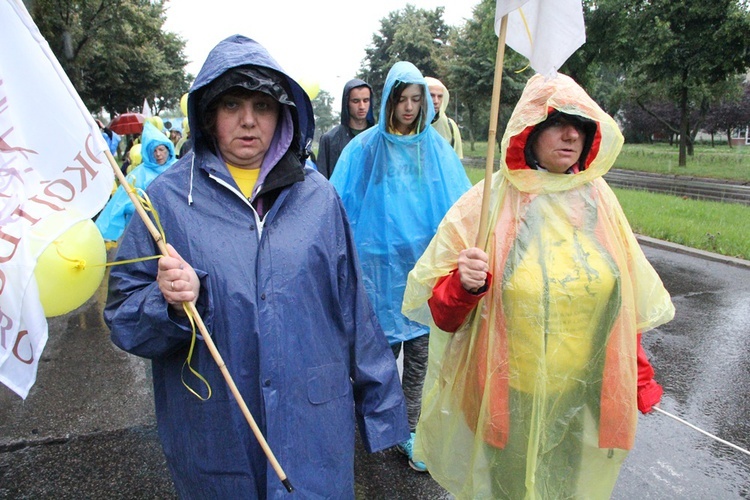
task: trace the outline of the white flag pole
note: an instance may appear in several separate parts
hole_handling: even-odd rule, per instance
[[[488,233],[489,207],[491,192],[492,178],[494,167],[494,159],[497,125],[499,113],[502,78],[502,72],[504,63],[505,43],[507,31],[508,13],[502,17],[498,40],[491,105],[488,135],[484,185],[479,228],[476,246],[480,248],[486,248]]]

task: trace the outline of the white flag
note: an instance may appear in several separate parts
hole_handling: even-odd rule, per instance
[[[36,281],[33,274],[37,258],[47,245],[77,222],[93,217],[106,203],[114,182],[114,174],[103,152],[106,148],[100,131],[20,0],[0,0],[0,71],[0,381],[25,399],[36,378],[37,364],[47,339],[47,323],[39,300]],[[49,224],[43,235],[39,230],[51,216],[62,223]]]
[[[147,118],[152,116],[151,108],[150,107],[148,103],[147,98],[144,98],[144,101],[141,112],[142,115]]]
[[[586,40],[582,5],[581,0],[496,0],[495,32],[499,35],[501,18],[508,13],[506,44],[525,57],[529,59],[531,66],[536,72],[552,78],[564,63]]]

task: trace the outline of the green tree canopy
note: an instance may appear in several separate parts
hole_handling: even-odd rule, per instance
[[[612,68],[619,66],[630,100],[638,103],[680,137],[679,165],[684,166],[691,139],[700,127],[711,103],[717,100],[738,73],[744,73],[750,65],[750,46],[745,39],[750,31],[750,17],[745,0],[719,0],[708,2],[701,0],[600,0],[587,2],[587,40],[588,62]],[[679,119],[672,123],[648,107],[648,102],[660,102],[664,99],[673,102],[679,111]]]
[[[458,122],[463,124],[464,135],[467,135],[473,149],[475,139],[486,140],[488,134],[491,100],[493,87],[498,39],[494,29],[494,17],[496,4],[495,0],[483,0],[474,8],[472,17],[459,30],[458,34],[451,41],[453,48],[453,55],[447,65],[447,77],[443,82],[451,92],[451,99],[458,98],[465,116]],[[527,80],[531,75],[531,70],[515,72],[524,68],[528,61],[510,49],[506,49],[503,70],[501,99],[497,137],[498,141],[502,138],[502,132]]]
[[[404,9],[392,12],[382,19],[380,31],[374,34],[372,44],[364,50],[366,54],[359,76],[370,84],[377,96],[381,97],[387,73],[397,61],[410,61],[425,75],[435,75],[440,73],[442,42],[449,39],[450,28],[442,19],[444,8],[439,6],[433,10],[418,9],[409,3]]]
[[[315,140],[318,140],[320,136],[339,123],[338,113],[334,114],[332,106],[333,102],[333,98],[330,93],[324,90],[320,90],[317,96],[311,101],[315,119]]]
[[[141,109],[145,97],[158,113],[162,109],[178,107],[181,96],[187,91],[192,77],[185,73],[184,41],[176,34],[162,31],[165,18],[164,0],[33,0],[30,11],[35,22],[60,62],[77,91],[89,109],[95,110],[103,108],[111,114]]]

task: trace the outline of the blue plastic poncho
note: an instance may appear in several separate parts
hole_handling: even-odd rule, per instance
[[[201,282],[197,308],[243,398],[300,498],[354,498],[354,432],[357,424],[367,451],[383,450],[409,437],[405,406],[394,357],[378,324],[363,287],[355,248],[343,206],[329,182],[319,173],[303,166],[302,150],[313,133],[312,107],[303,89],[283,71],[262,46],[240,35],[221,41],[209,54],[188,97],[189,117],[195,143],[193,151],[158,178],[147,188],[170,243],[195,270]],[[201,392],[205,389],[183,366],[189,353],[191,334],[189,324],[169,307],[156,282],[157,260],[114,266],[110,275],[110,294],[105,314],[114,344],[131,353],[152,359],[157,426],[169,467],[180,498],[290,498],[265,456],[204,343],[199,338],[190,364],[209,382],[214,394],[204,402],[187,391],[182,379]],[[198,120],[202,93],[232,68],[249,65],[278,71],[294,107],[286,105],[278,127],[293,128],[294,134],[278,141],[283,154],[267,171],[251,202],[242,193]],[[159,253],[140,219],[136,217],[127,229],[120,244],[117,261]]]
[[[471,186],[462,164],[449,144],[429,125],[435,115],[425,80],[415,65],[408,62],[397,62],[388,73],[381,102],[380,123],[355,137],[345,148],[337,163],[331,182],[340,194],[352,224],[365,279],[365,287],[390,343],[394,344],[426,334],[429,330],[423,325],[409,320],[401,314],[401,306],[408,273],[431,240],[440,221],[452,204]],[[387,130],[387,100],[396,82],[419,84],[424,88],[418,133],[410,135],[396,135]]]
[[[139,189],[143,190],[159,175],[176,162],[173,144],[166,136],[150,123],[145,123],[141,137],[141,145],[142,163],[135,168],[127,177],[128,183]],[[115,240],[119,239],[133,214],[135,209],[128,195],[123,186],[119,186],[96,220],[96,224],[105,240]],[[169,151],[168,158],[164,164],[159,165],[154,156],[154,151],[158,145],[164,145]]]

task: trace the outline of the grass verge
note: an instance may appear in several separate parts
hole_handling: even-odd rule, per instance
[[[613,189],[617,196],[634,232],[640,234],[690,247],[750,261],[750,207],[738,204],[687,199],[670,195],[623,189]]]

